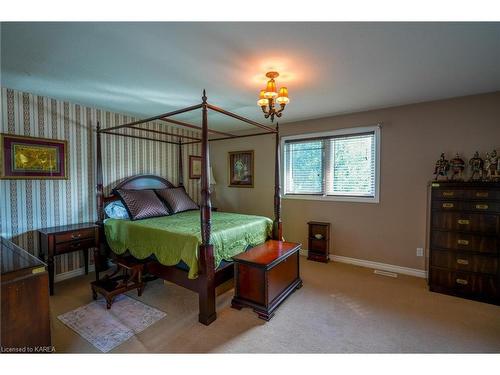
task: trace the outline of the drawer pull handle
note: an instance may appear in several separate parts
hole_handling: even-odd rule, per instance
[[[475,208],[477,209],[481,209],[485,210],[489,208],[490,207],[486,204],[476,204]]]
[[[456,281],[457,284],[466,285],[468,284],[468,281],[464,279],[457,278]]]
[[[458,259],[455,261],[459,264],[464,265],[468,265],[469,263],[470,262],[466,259]]]
[[[478,197],[485,198],[489,196],[489,193],[487,192],[476,192],[476,197]]]
[[[469,245],[469,241],[468,240],[458,239],[457,242],[457,244],[462,245]]]
[[[471,222],[467,219],[459,219],[457,220],[458,224],[463,225],[469,225],[470,223]]]
[[[453,208],[454,206],[454,204],[452,203],[443,203],[442,206],[444,208]]]
[[[447,197],[452,197],[454,196],[454,192],[452,191],[450,192],[444,192],[443,191],[442,196]]]
[[[71,237],[73,239],[78,239],[82,236],[81,235],[80,233],[76,234],[72,234]]]

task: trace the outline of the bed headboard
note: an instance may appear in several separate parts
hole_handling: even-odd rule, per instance
[[[147,189],[157,189],[170,188],[175,186],[167,180],[159,176],[153,175],[137,175],[128,178],[120,182],[114,189],[144,190]]]
[[[172,183],[162,177],[154,175],[135,175],[124,180],[118,183],[112,190],[122,189],[137,190],[155,189],[159,189],[175,187]],[[120,199],[112,192],[110,196],[105,196],[103,200],[104,204]]]

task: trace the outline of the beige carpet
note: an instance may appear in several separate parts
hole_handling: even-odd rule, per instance
[[[237,353],[300,353],[439,352],[500,352],[500,307],[429,292],[423,279],[400,275],[397,279],[374,275],[372,270],[338,263],[325,264],[308,261],[301,258],[301,270],[304,286],[289,297],[277,311],[275,317],[268,323],[261,320],[249,309],[238,311],[230,308],[232,290],[218,297],[218,319],[207,328],[197,322],[197,295],[173,284],[165,284],[160,280],[148,284],[140,300],[165,312],[166,317],[114,349],[111,353],[185,353],[214,352]],[[58,320],[57,316],[92,301],[89,284],[94,274],[56,283],[56,295],[51,298],[52,340],[57,352],[97,352],[97,350]],[[130,297],[137,298],[136,293],[129,293]]]

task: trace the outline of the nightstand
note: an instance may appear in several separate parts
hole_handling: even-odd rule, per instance
[[[308,260],[311,260],[328,263],[329,259],[330,227],[330,223],[312,221],[308,223],[309,227],[308,232]]]
[[[48,264],[49,284],[50,295],[54,295],[54,258],[55,256],[76,251],[82,251],[84,256],[85,268],[85,274],[88,274],[88,248],[99,247],[99,233],[98,226],[93,223],[85,223],[45,228],[39,229],[40,251],[40,258]]]

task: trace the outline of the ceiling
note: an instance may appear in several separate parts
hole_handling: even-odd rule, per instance
[[[500,90],[500,23],[189,23],[1,23],[1,86],[144,117],[158,114],[199,103],[203,87],[207,90],[208,102],[261,122],[266,121],[256,103],[258,91],[264,86],[267,70],[277,70],[282,74],[276,82],[288,86],[291,100],[280,122],[288,122],[384,107]],[[223,121],[219,115],[212,117],[211,124],[217,123],[220,129],[235,128],[234,119]],[[191,114],[182,117],[195,121],[200,118]]]

